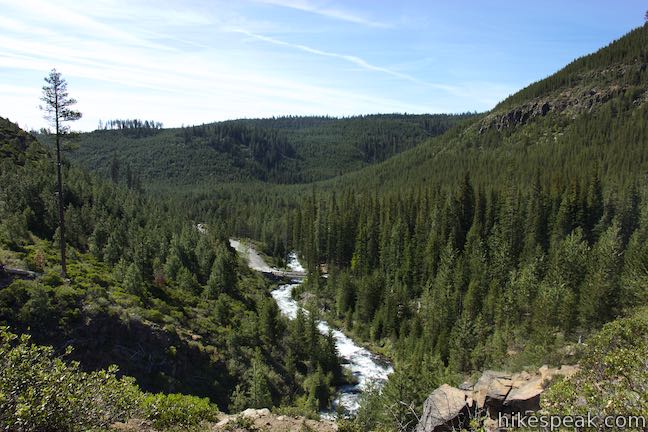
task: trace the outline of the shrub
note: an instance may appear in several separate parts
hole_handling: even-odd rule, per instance
[[[572,377],[555,383],[547,392],[543,408],[550,413],[568,415],[591,413],[601,419],[608,415],[641,416],[648,419],[648,352],[648,310],[644,310],[633,317],[620,319],[607,324],[602,329],[589,343],[580,362],[581,370]]]
[[[51,347],[38,346],[31,343],[28,335],[16,336],[3,327],[0,331],[0,425],[6,430],[17,430],[27,432],[53,430],[64,432],[83,431],[94,428],[105,427],[115,422],[127,419],[138,407],[141,393],[131,378],[116,378],[117,367],[112,367],[107,371],[87,373],[81,371],[77,362],[67,363],[55,356]]]
[[[319,412],[307,406],[305,399],[306,398],[302,398],[301,402],[301,406],[286,406],[274,407],[272,410],[273,413],[277,415],[282,415],[292,417],[304,417],[308,419],[315,420],[320,420]]]
[[[237,416],[225,426],[224,430],[230,432],[228,431],[237,432],[239,431],[256,432],[260,430],[254,425],[254,421],[250,418],[239,415]]]
[[[51,287],[56,287],[62,285],[64,282],[59,272],[51,270],[41,276],[40,282]]]
[[[142,404],[142,408],[145,416],[153,422],[153,426],[159,429],[176,428],[180,428],[185,429],[195,427],[204,422],[216,421],[219,413],[218,408],[207,399],[198,397],[179,394],[149,394],[144,397]]]

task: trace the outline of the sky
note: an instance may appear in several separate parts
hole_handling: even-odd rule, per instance
[[[160,121],[168,128],[231,119],[297,115],[345,116],[376,113],[427,113],[484,111],[526,85],[550,75],[575,58],[594,51],[642,24],[648,4],[645,0],[546,0],[541,2],[465,0],[399,0],[184,0],[0,0],[0,114],[30,130],[47,126],[38,107],[43,79],[53,67],[61,72],[84,117],[72,126],[78,130],[94,130],[100,120],[135,118]]]

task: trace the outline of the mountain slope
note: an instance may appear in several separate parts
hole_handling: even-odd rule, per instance
[[[394,189],[405,185],[414,186],[430,182],[444,186],[455,184],[467,171],[479,184],[496,186],[512,180],[529,186],[537,175],[543,181],[558,181],[565,184],[583,172],[598,171],[619,187],[626,187],[648,170],[648,128],[645,121],[648,111],[648,26],[642,26],[595,53],[575,61],[557,73],[524,89],[500,103],[491,111],[452,128],[446,133],[379,164],[329,182],[329,186]]]
[[[230,231],[265,241],[268,246],[267,252],[281,254],[287,242],[286,235],[297,216],[286,217],[289,211],[302,205],[315,192],[346,194],[357,196],[390,194],[398,195],[408,191],[435,189],[452,192],[468,173],[475,187],[484,191],[510,189],[529,191],[539,185],[554,190],[557,196],[564,188],[576,183],[585,184],[594,176],[605,182],[605,196],[628,195],[643,181],[642,177],[648,170],[648,96],[647,48],[648,26],[635,30],[598,52],[577,60],[559,72],[511,96],[489,112],[465,118],[442,134],[427,140],[384,161],[327,180],[305,185],[227,185],[195,193],[195,189],[185,188],[186,207],[197,206],[201,211],[220,215]]]
[[[244,181],[264,181],[274,183],[304,183],[333,177],[380,161],[409,148],[430,137],[438,135],[470,115],[374,115],[341,119],[325,117],[288,117],[272,119],[239,120],[172,129],[159,130],[133,126],[118,130],[101,130],[81,135],[78,149],[68,155],[87,168],[117,179],[138,177],[147,185],[191,185],[195,186]]]
[[[291,246],[301,251],[311,274],[309,287],[313,300],[331,321],[395,358],[396,369],[378,398],[365,401],[366,414],[359,419],[361,430],[398,429],[399,425],[415,423],[425,398],[442,382],[458,384],[484,369],[520,370],[544,364],[605,364],[609,361],[587,362],[581,345],[610,321],[633,315],[648,303],[648,186],[645,175],[648,171],[647,24],[572,66],[547,79],[515,95],[491,111],[457,126],[445,133],[384,162],[313,186],[286,217],[277,211],[274,220],[262,221],[250,214],[251,228],[262,222],[261,235],[272,225],[284,228],[272,242],[292,241]],[[618,382],[627,382],[616,365],[606,371],[583,371],[577,381],[557,390],[557,398],[572,401],[559,407],[566,412],[579,403],[579,410],[597,412],[612,400],[619,412],[644,413],[646,407],[641,385],[630,392],[618,391]],[[632,362],[624,363],[632,376],[641,376],[642,347],[631,354]],[[323,262],[330,269],[327,280],[316,278]],[[385,412],[374,405],[403,408]]]

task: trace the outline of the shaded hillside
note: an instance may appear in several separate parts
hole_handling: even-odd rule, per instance
[[[115,130],[101,130],[81,135],[78,149],[68,155],[87,168],[118,180],[136,182],[136,178],[148,185],[158,186],[209,185],[234,182],[261,181],[275,183],[304,183],[333,177],[386,159],[393,155],[413,147],[422,141],[445,132],[448,128],[471,115],[375,115],[340,119],[325,117],[287,117],[272,119],[240,120],[170,129],[141,128],[143,133],[132,127]]]

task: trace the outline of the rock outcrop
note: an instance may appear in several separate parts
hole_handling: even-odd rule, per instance
[[[15,279],[32,280],[40,276],[40,274],[35,272],[22,269],[8,267],[0,263],[0,288],[7,286]]]
[[[433,392],[425,401],[423,410],[423,414],[415,430],[416,432],[461,430],[467,425],[471,417],[474,406],[473,400],[469,397],[468,392],[444,384]]]
[[[478,408],[485,409],[496,412],[501,408],[511,389],[513,384],[512,375],[504,372],[489,371],[484,372],[472,389]]]
[[[591,71],[586,75],[574,79],[573,85],[558,87],[540,97],[536,97],[518,105],[496,108],[479,123],[478,130],[480,134],[492,129],[499,131],[528,123],[535,119],[543,117],[550,113],[561,114],[571,118],[594,111],[613,98],[631,91],[632,103],[639,105],[648,101],[648,90],[639,91],[626,84],[618,84],[627,80],[627,76],[637,73],[647,65],[634,64],[632,65],[620,65],[600,71]],[[596,85],[586,84],[595,80]]]
[[[445,384],[434,391],[425,401],[422,415],[416,428],[416,432],[436,432],[456,430],[466,427],[471,420],[476,418],[497,419],[500,414],[507,415],[520,412],[535,411],[540,409],[541,396],[547,384],[557,375],[570,376],[578,371],[578,366],[563,366],[559,368],[550,368],[544,365],[536,373],[522,372],[514,374],[491,370],[485,371],[475,384],[464,383],[458,389]]]
[[[540,376],[536,376],[529,380],[515,383],[512,387],[506,398],[503,402],[500,410],[507,413],[534,411],[540,409],[540,396],[544,389],[543,385],[545,381]]]

